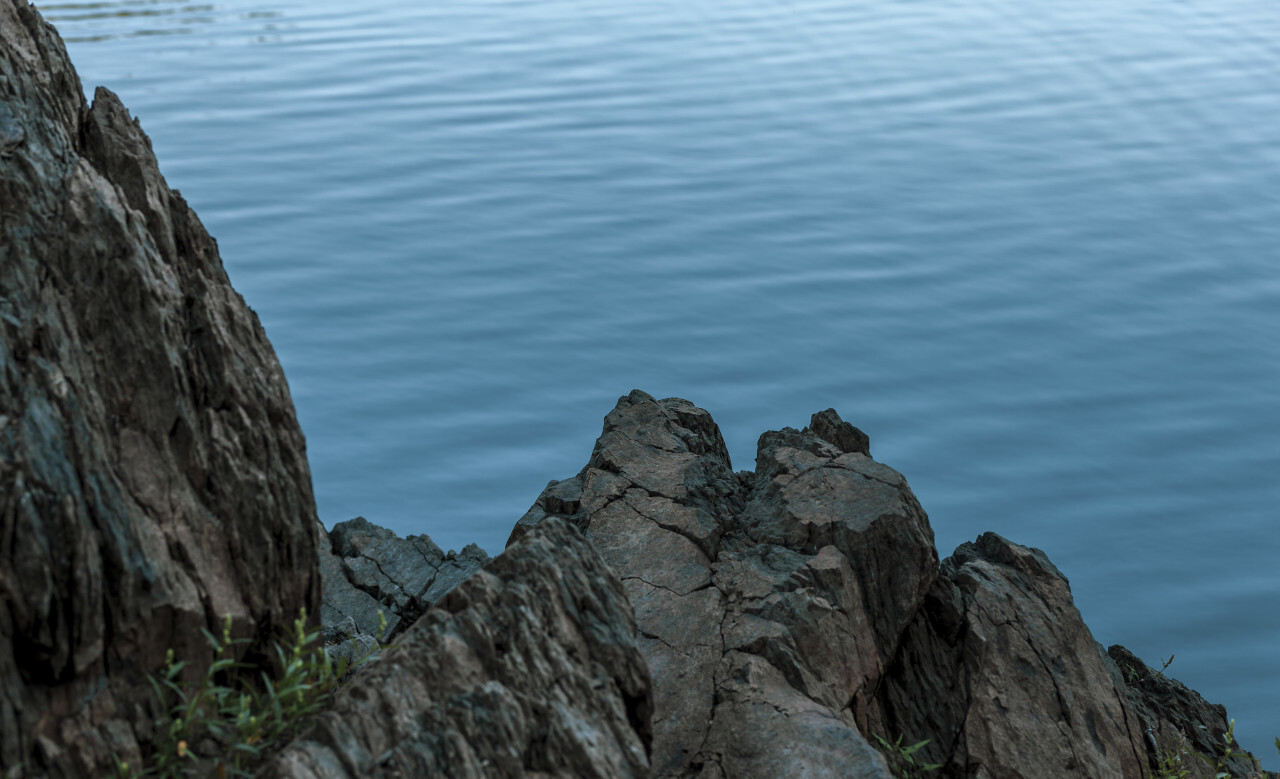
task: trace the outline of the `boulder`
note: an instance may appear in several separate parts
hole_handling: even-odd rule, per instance
[[[320,715],[308,734],[288,746],[260,775],[270,777],[488,777],[559,776],[648,777],[652,701],[648,671],[636,641],[634,616],[622,584],[576,529],[552,519],[539,525],[434,605],[382,655],[338,694],[330,711]]]
[[[266,657],[275,627],[287,625],[304,605],[315,612],[320,601],[314,502],[304,444],[283,372],[257,318],[231,286],[213,241],[178,193],[161,176],[146,135],[112,92],[99,88],[90,108],[58,35],[25,0],[0,0],[0,391],[0,765],[43,777],[111,774],[115,757],[134,760],[156,713],[147,675],[163,667],[167,649],[192,660],[210,655],[201,627],[220,633],[223,615],[230,614],[246,659]]]

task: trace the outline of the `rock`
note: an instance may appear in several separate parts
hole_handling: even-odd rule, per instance
[[[1165,759],[1176,759],[1178,766],[1187,771],[1187,779],[1213,779],[1218,772],[1217,764],[1221,762],[1224,770],[1234,777],[1252,777],[1275,776],[1260,771],[1251,754],[1234,745],[1232,757],[1226,757],[1228,720],[1224,706],[1207,703],[1198,693],[1160,671],[1153,670],[1123,646],[1113,644],[1106,652],[1114,662],[1117,675],[1122,679],[1127,700],[1139,718],[1147,757],[1153,770]]]
[[[866,437],[830,412],[815,416],[814,425],[833,432],[834,443],[811,432],[788,429],[761,436],[757,472],[735,475],[717,426],[706,412],[680,399],[657,400],[636,390],[610,413],[587,467],[571,480],[552,483],[513,531],[513,542],[554,515],[578,525],[622,578],[635,609],[644,653],[653,674],[655,702],[653,759],[655,776],[769,777],[782,775],[890,777],[888,767],[864,734],[868,706],[885,665],[933,580],[937,563],[927,519],[901,476],[867,457]]]
[[[350,621],[351,633],[378,634],[382,625],[378,615],[381,610],[389,628],[394,614],[390,614],[373,596],[355,587],[346,576],[341,557],[333,552],[329,535],[321,523],[316,521],[316,533],[318,542],[318,560],[322,583],[321,622],[326,634],[337,632],[346,633],[345,629],[339,631],[338,627]]]
[[[687,402],[632,392],[609,414],[587,466],[573,479],[551,483],[516,526],[506,552],[491,562],[476,546],[445,555],[424,536],[402,539],[359,518],[325,533],[316,518],[304,445],[282,370],[255,315],[230,286],[215,245],[178,193],[167,188],[145,135],[112,92],[99,88],[89,108],[60,40],[26,0],[0,0],[0,670],[0,768],[7,776],[100,777],[147,751],[159,710],[148,681],[172,648],[191,678],[202,676],[209,653],[201,628],[218,633],[229,614],[238,659],[257,666],[303,605],[332,623],[330,653],[366,660],[383,610],[396,643],[339,693],[332,707],[266,769],[273,776],[855,776],[888,779],[894,755],[873,736],[928,742],[917,755],[952,777],[1140,777],[1172,750],[1221,754],[1226,714],[1117,647],[1101,653],[1072,603],[1069,586],[1043,553],[986,533],[939,565],[928,520],[902,475],[870,458],[869,438],[828,408],[801,430],[786,428],[760,436],[756,471],[736,473],[711,415]],[[1248,760],[1231,760],[1237,776],[1252,770]]]
[[[337,524],[321,541],[321,570],[324,583],[322,621],[329,624],[350,616],[364,634],[381,635],[384,642],[390,642],[415,622],[424,611],[489,561],[488,555],[476,545],[468,545],[461,554],[441,551],[425,534],[401,539],[392,531],[373,524],[361,517]],[[378,615],[380,611],[387,624],[383,632]]]
[[[511,534],[514,544],[553,517],[579,527],[626,584],[655,690],[653,773],[663,777],[890,776],[893,749],[877,751],[878,737],[908,745],[929,739],[914,759],[943,765],[940,776],[1001,779],[1019,777],[1143,777],[1148,769],[1144,727],[1112,662],[1099,648],[1074,605],[1067,580],[1042,553],[986,533],[939,565],[928,520],[901,474],[871,459],[868,437],[829,409],[813,416],[807,429],[766,432],[759,440],[756,471],[734,474],[719,432],[708,413],[681,399],[658,400],[638,390],[617,402],[585,468],[572,479],[551,482]],[[1222,716],[1196,710],[1175,726],[1211,722],[1210,734],[1220,736]]]
[[[381,644],[374,635],[361,633],[353,618],[347,617],[340,623],[322,625],[322,636],[325,654],[340,682],[345,682],[381,655]]]
[[[961,547],[944,562],[925,603],[903,636],[902,647],[885,674],[877,693],[871,727],[889,736],[932,740],[919,754],[923,760],[942,764],[948,775],[980,777],[1078,777],[1085,779],[1145,776],[1146,759],[1136,718],[1106,661],[1072,601],[1068,582],[1041,551],[1017,545],[989,532]]]
[[[220,633],[223,614],[233,615],[235,637],[252,638],[242,655],[250,660],[267,655],[274,626],[289,625],[301,606],[319,607],[314,503],[304,444],[282,370],[257,318],[230,285],[214,243],[179,194],[166,186],[144,133],[112,92],[100,88],[88,109],[79,82],[56,33],[25,0],[0,0],[0,347],[0,764],[45,777],[112,774],[114,756],[134,760],[156,714],[147,674],[162,668],[168,648],[193,661],[210,655],[201,627]]]
[[[260,775],[270,777],[482,777],[563,776],[640,777],[649,775],[651,697],[646,666],[635,642],[635,622],[622,585],[578,531],[552,519],[542,523],[438,602],[371,666],[339,693],[331,710],[320,716],[308,735],[287,747]]]

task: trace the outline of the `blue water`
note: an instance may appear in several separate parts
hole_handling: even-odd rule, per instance
[[[1126,645],[1150,662],[1177,653],[1169,672],[1228,707],[1244,743],[1274,767],[1280,691],[1280,64],[1280,9],[1274,0],[1079,0],[1030,4],[1008,0],[688,0],[639,4],[617,0],[392,1],[363,7],[333,0],[231,0],[207,4],[135,0],[40,4],[63,34],[87,88],[108,84],[143,121],[171,185],[180,188],[217,238],[233,281],[260,315],[287,371],[308,442],[320,513],[327,525],[360,514],[404,534],[426,532],[447,548],[476,541],[493,553],[548,480],[577,473],[616,398],[633,388],[692,399],[717,418],[739,469],[753,467],[755,437],[832,405],[871,435],[874,455],[905,473],[931,517],[942,553],[988,529],[1045,550],[1065,573],[1098,640]]]

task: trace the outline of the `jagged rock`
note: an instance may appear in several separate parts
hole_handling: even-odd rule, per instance
[[[0,0],[0,391],[0,766],[39,776],[108,775],[115,755],[134,760],[155,713],[146,674],[162,668],[167,648],[193,661],[210,653],[199,627],[221,632],[222,615],[233,615],[235,637],[254,638],[244,655],[265,656],[274,625],[287,625],[302,606],[319,607],[314,505],[304,445],[282,370],[256,317],[228,282],[217,248],[180,195],[166,186],[145,135],[113,93],[99,88],[90,109],[57,34],[25,0]]]
[[[363,634],[380,635],[384,642],[389,642],[414,623],[424,611],[489,561],[488,555],[475,544],[468,545],[461,553],[444,552],[424,534],[401,539],[392,531],[373,524],[361,516],[338,524],[321,540],[321,571],[324,583],[322,621],[329,625],[350,616]],[[383,631],[378,616],[380,610],[387,625]]]
[[[883,733],[932,740],[919,754],[924,760],[943,764],[945,775],[1015,779],[1019,777],[1143,777],[1147,763],[1138,722],[1104,656],[1073,603],[1067,580],[1041,551],[1017,545],[991,532],[963,545],[944,563],[925,603],[905,633],[901,648],[878,688],[873,726]]]
[[[865,436],[827,411],[814,420],[853,452],[810,433],[789,429],[761,436],[757,472],[734,475],[721,435],[708,413],[680,399],[659,400],[635,390],[609,414],[588,466],[574,479],[552,483],[516,527],[513,542],[554,515],[578,525],[623,579],[636,610],[641,645],[653,674],[655,700],[653,764],[658,776],[772,777],[782,775],[890,777],[887,766],[863,733],[867,707],[883,668],[932,581],[937,563],[926,518],[901,476],[867,457]]]
[[[1224,706],[1207,703],[1200,694],[1147,665],[1123,646],[1113,645],[1106,650],[1123,682],[1127,699],[1139,718],[1147,757],[1154,770],[1166,758],[1178,759],[1178,765],[1187,771],[1187,779],[1213,779],[1218,773],[1217,765],[1220,761],[1233,777],[1275,776],[1260,772],[1252,756],[1235,745],[1232,758],[1226,757],[1228,718]]]
[[[392,615],[371,595],[355,587],[348,579],[339,556],[334,554],[328,533],[318,520],[316,527],[319,567],[322,583],[321,623],[327,633],[334,632],[349,620],[355,632],[376,635],[381,627],[378,612],[382,611],[389,627]]]
[[[909,745],[929,738],[916,760],[944,764],[939,776],[1002,779],[1014,777],[1142,777],[1147,769],[1142,722],[1127,699],[1123,684],[1075,609],[1067,581],[1043,553],[986,533],[939,565],[928,520],[901,474],[871,459],[868,438],[829,409],[814,415],[808,429],[767,432],[759,440],[756,472],[733,473],[719,432],[708,413],[681,399],[657,400],[636,390],[609,413],[588,465],[575,478],[550,484],[512,532],[512,543],[554,516],[579,526],[623,580],[636,611],[640,642],[652,672],[655,698],[653,763],[656,776],[769,777],[782,775],[888,777],[890,769],[871,744],[874,734]]]
[[[484,777],[563,776],[637,777],[649,775],[649,724],[652,705],[645,661],[635,643],[635,622],[622,585],[578,531],[553,519],[534,529],[437,603],[387,651],[338,695],[332,710],[320,716],[308,735],[290,745],[262,774],[269,777]]]

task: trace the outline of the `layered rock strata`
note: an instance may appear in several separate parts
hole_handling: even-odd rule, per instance
[[[134,758],[155,714],[147,674],[163,666],[167,649],[190,659],[209,654],[200,627],[220,631],[223,615],[233,616],[235,637],[250,638],[245,657],[265,656],[275,625],[287,624],[302,606],[319,606],[314,504],[304,444],[282,370],[257,318],[230,286],[213,239],[160,174],[148,140],[113,93],[99,88],[90,108],[56,33],[25,0],[0,0],[0,764],[36,776],[98,776],[112,772],[115,756]]]

